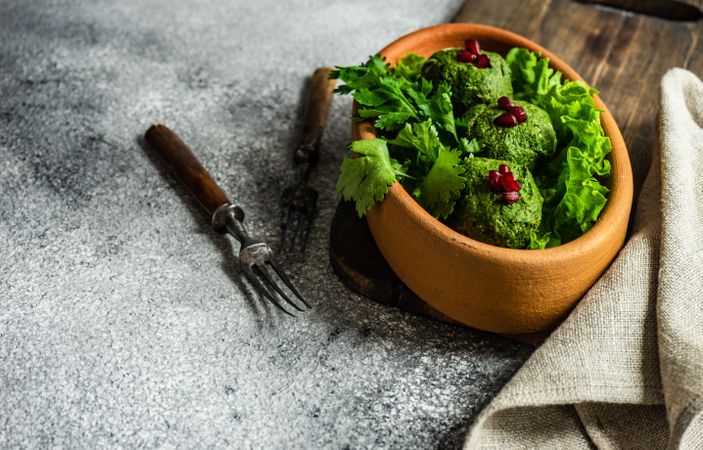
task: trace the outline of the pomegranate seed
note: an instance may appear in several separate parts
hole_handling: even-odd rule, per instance
[[[490,67],[490,61],[488,57],[484,54],[480,54],[476,56],[475,66],[480,69]]]
[[[510,108],[509,107],[508,112],[511,114],[516,118],[518,123],[522,123],[526,121],[527,117],[526,112],[524,108],[520,106],[514,106]]]
[[[504,192],[516,192],[520,190],[520,186],[514,177],[511,171],[501,176],[501,183]]]
[[[457,60],[461,62],[473,62],[475,61],[477,57],[473,54],[466,50],[461,50],[457,55]]]
[[[510,111],[510,108],[514,108],[515,106],[511,100],[506,96],[503,96],[498,99],[498,104],[500,108],[506,111]]]
[[[498,172],[502,175],[504,175],[511,172],[509,168],[506,164],[500,164]]]
[[[516,117],[511,114],[507,112],[497,117],[494,121],[495,124],[501,127],[515,127],[518,123]]]
[[[495,192],[503,192],[503,189],[501,181],[502,175],[498,172],[494,170],[490,170],[488,174],[488,184],[491,190]]]
[[[505,192],[502,194],[502,198],[505,203],[510,204],[517,203],[515,202],[519,201],[520,197],[519,193],[514,191],[510,191],[512,192]]]
[[[480,48],[478,41],[473,39],[469,39],[465,41],[465,48],[470,52],[475,55],[481,55]]]

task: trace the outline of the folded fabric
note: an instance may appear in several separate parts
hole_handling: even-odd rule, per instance
[[[632,236],[610,268],[592,288],[563,324],[550,336],[479,416],[467,437],[466,448],[498,447],[589,448],[594,445],[600,448],[703,448],[703,263],[703,197],[703,154],[703,81],[684,69],[672,69],[663,78],[661,85],[660,144],[638,202]]]

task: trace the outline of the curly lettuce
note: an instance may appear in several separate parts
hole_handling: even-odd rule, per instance
[[[550,68],[548,59],[526,49],[514,48],[505,56],[513,78],[513,87],[516,97],[538,105],[549,114],[557,135],[559,152],[536,177],[537,182],[544,198],[542,232],[533,236],[529,248],[543,248],[555,246],[575,239],[590,229],[597,220],[607,201],[608,189],[603,183],[610,172],[610,162],[606,159],[612,148],[610,140],[605,134],[600,121],[601,110],[597,109],[593,96],[598,92],[578,81],[562,81],[560,73]]]

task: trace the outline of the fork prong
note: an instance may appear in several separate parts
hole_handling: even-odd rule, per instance
[[[306,307],[312,308],[298,291],[290,280],[287,276],[284,271],[280,269],[271,261],[265,261],[275,272],[282,281],[286,284],[287,288],[291,290]]]
[[[254,266],[245,271],[247,277],[255,286],[259,292],[279,309],[292,317],[295,317],[295,315],[286,310],[271,294],[264,286],[253,271],[254,270],[259,269],[255,266]]]
[[[254,265],[252,268],[259,277],[265,281],[263,282],[276,292],[290,305],[298,311],[303,312],[304,310],[294,303],[283,291],[271,278],[267,270],[264,266]]]

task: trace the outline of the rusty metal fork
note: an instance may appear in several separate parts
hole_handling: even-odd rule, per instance
[[[293,161],[295,169],[295,182],[284,190],[281,199],[281,235],[279,243],[279,250],[288,253],[304,253],[307,241],[316,211],[318,192],[307,184],[310,173],[319,160],[319,146],[336,81],[328,78],[332,68],[322,67],[314,71],[304,117],[301,142],[294,152]]]
[[[293,316],[279,301],[280,298],[297,311],[304,311],[304,307],[311,308],[282,269],[274,263],[272,250],[266,243],[251,238],[244,227],[244,210],[233,204],[185,143],[172,131],[164,125],[157,124],[150,127],[145,134],[145,140],[160,156],[171,171],[210,216],[212,225],[215,231],[233,236],[240,243],[239,260],[245,275],[261,295],[286,314]]]

